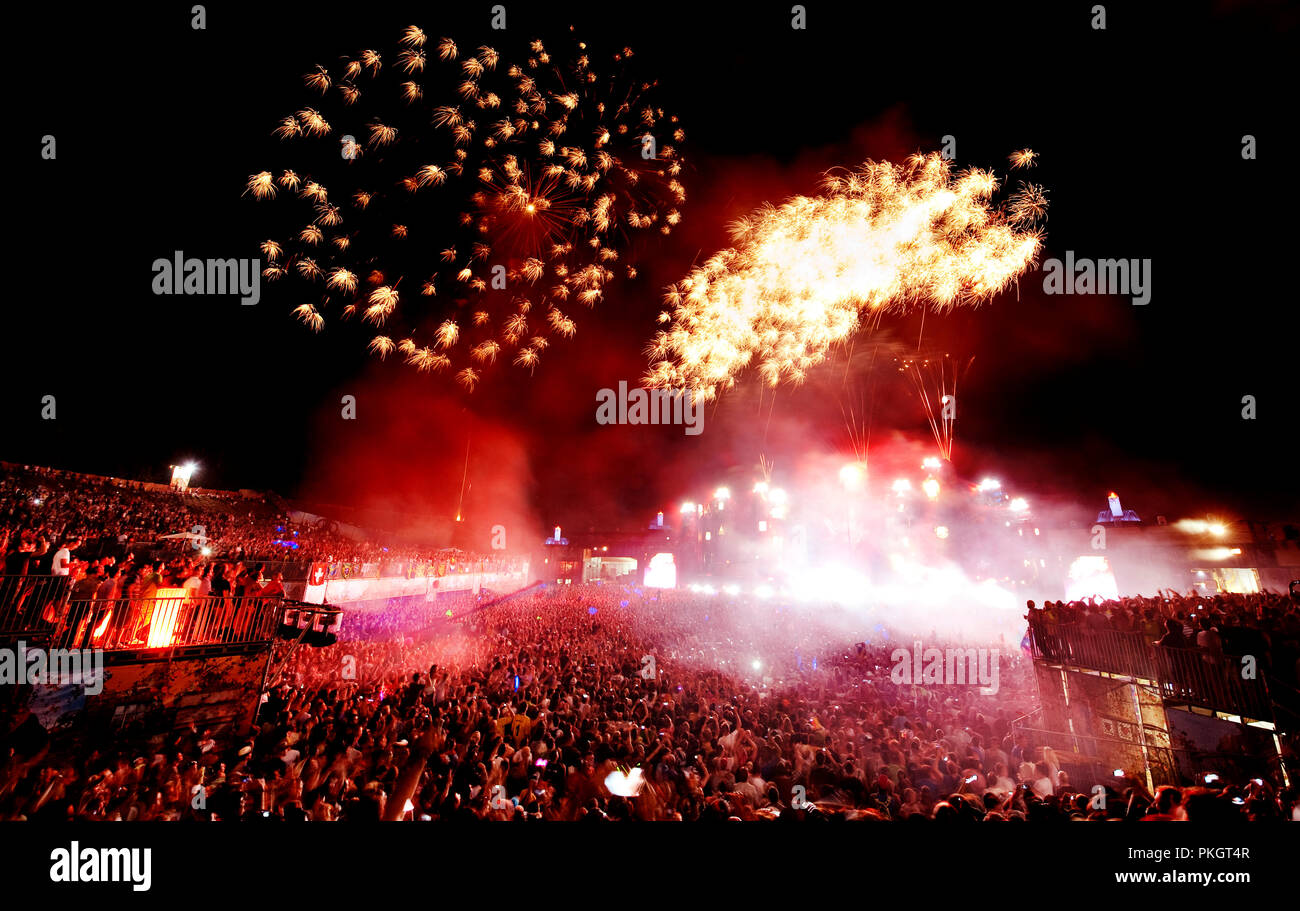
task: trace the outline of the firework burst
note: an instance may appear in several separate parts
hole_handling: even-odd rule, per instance
[[[754,366],[767,385],[801,382],[810,368],[824,360],[832,347],[850,338],[863,322],[883,313],[927,306],[939,310],[981,302],[1006,287],[1037,259],[1042,235],[1033,223],[1047,208],[1041,188],[1024,188],[1007,207],[992,202],[998,184],[991,172],[975,169],[953,173],[950,164],[937,154],[917,155],[900,164],[868,161],[861,169],[826,176],[823,196],[793,198],[779,206],[766,206],[733,226],[734,247],[720,252],[667,291],[662,329],[646,349],[652,364],[644,379],[651,386],[690,389],[706,400],[734,386],[741,371]]]
[[[636,274],[631,258],[638,238],[667,234],[679,223],[686,193],[680,182],[682,128],[655,100],[656,84],[634,77],[626,47],[597,64],[597,56],[569,34],[562,49],[534,40],[517,54],[435,38],[413,25],[402,32],[393,48],[361,51],[331,67],[316,65],[303,77],[309,100],[272,130],[289,151],[285,166],[250,175],[244,193],[268,205],[277,218],[276,236],[264,242],[269,279],[286,277],[296,292],[296,316],[317,332],[331,318],[353,315],[384,330],[369,345],[379,358],[396,350],[420,371],[447,371],[469,390],[497,357],[531,370],[550,336],[569,337],[576,331],[571,305],[595,306],[615,279]]]

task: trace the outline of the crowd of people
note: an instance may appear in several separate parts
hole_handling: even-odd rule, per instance
[[[296,648],[263,694],[252,726],[221,731],[124,729],[115,737],[60,749],[23,698],[0,712],[0,820],[586,820],[915,820],[954,821],[1290,819],[1300,816],[1300,792],[1280,776],[1149,791],[1142,775],[1119,773],[1099,793],[1071,783],[1067,759],[1020,721],[1036,708],[1037,691],[1028,654],[1013,648],[994,652],[1000,687],[895,679],[894,645],[960,646],[932,630],[889,630],[854,615],[790,603],[597,583],[506,596],[461,593],[349,611],[333,645]],[[161,588],[188,588],[192,597],[232,603],[285,596],[284,577],[262,559],[287,540],[304,559],[375,558],[426,562],[440,571],[487,557],[398,549],[342,536],[332,525],[294,526],[281,501],[175,491],[9,466],[0,475],[0,546],[5,562],[0,607],[32,590],[24,580],[68,576],[60,617],[26,610],[75,630],[68,645],[89,645],[107,621],[103,608],[122,599],[146,602]],[[1300,653],[1300,607],[1278,595],[1182,596],[1028,605],[1031,629],[1128,632],[1170,648],[1260,656],[1268,673],[1294,682]],[[180,539],[173,551],[129,548],[199,526],[202,540]],[[1285,735],[1281,762],[1295,768],[1295,742]]]
[[[1150,645],[1179,650],[1196,650],[1205,663],[1221,665],[1225,657],[1254,656],[1261,670],[1291,693],[1300,688],[1300,601],[1286,594],[1264,592],[1185,595],[1170,591],[1159,596],[1069,602],[1047,601],[1039,609],[1032,600],[1028,605],[1030,625],[1039,632],[1039,647],[1049,652],[1063,647],[1062,635],[1074,631],[1084,635],[1106,630],[1135,635]]]
[[[440,576],[462,572],[517,571],[522,561],[513,556],[469,554],[452,548],[388,546],[381,531],[360,540],[329,522],[292,522],[288,504],[271,495],[260,498],[220,491],[184,492],[162,486],[7,464],[0,467],[0,630],[49,631],[56,647],[133,647],[148,643],[154,599],[162,589],[185,589],[186,607],[176,631],[200,633],[201,641],[232,641],[261,623],[252,599],[286,597],[286,583],[306,581],[314,564],[330,579],[370,576]],[[202,606],[195,599],[214,598]]]
[[[371,574],[436,575],[454,571],[467,563],[467,556],[449,548],[398,542],[386,532],[349,526],[321,517],[309,519],[274,494],[247,496],[221,491],[183,491],[161,486],[6,463],[0,470],[0,551],[5,557],[4,575],[51,574],[54,554],[68,541],[79,540],[83,554],[121,558],[133,549],[164,559],[198,553],[223,558],[232,563],[294,563],[303,568],[317,561],[329,565],[335,574],[370,570]],[[473,569],[482,572],[512,567],[511,558],[499,556],[473,556]]]
[[[437,603],[343,625],[340,641],[325,648],[300,649],[267,691],[249,735],[226,740],[194,727],[155,738],[148,747],[120,742],[53,759],[31,716],[16,718],[1,738],[9,758],[0,783],[0,819],[546,820],[899,820],[970,821],[1292,819],[1300,794],[1274,780],[1149,791],[1136,775],[1118,776],[1100,796],[1073,786],[1055,751],[1013,723],[1036,702],[1029,661],[1023,653],[1001,655],[1001,688],[995,697],[963,685],[899,685],[890,678],[890,642],[853,643],[835,619],[705,596],[607,586],[574,586],[490,603],[458,605],[450,619]]]

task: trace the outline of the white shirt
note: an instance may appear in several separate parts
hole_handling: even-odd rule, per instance
[[[52,574],[58,576],[66,576],[70,574],[70,568],[66,565],[71,559],[70,550],[66,547],[62,547],[56,553],[52,562]]]

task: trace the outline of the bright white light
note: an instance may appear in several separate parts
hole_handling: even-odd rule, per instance
[[[211,555],[212,551],[209,547],[203,547],[201,550],[201,554],[206,557]]]
[[[764,496],[768,493],[769,486],[766,481],[759,481],[754,486],[752,492],[759,494],[760,496]]]
[[[1119,597],[1116,581],[1106,557],[1089,555],[1079,557],[1072,562],[1069,569],[1066,587],[1066,599],[1072,601],[1096,596],[1113,601]]]
[[[778,506],[787,503],[787,494],[782,488],[776,488],[769,491],[768,500],[772,503]]]
[[[978,486],[978,489],[985,492],[1000,489],[1001,485],[999,480],[991,478],[984,478]]]
[[[1022,497],[1018,497],[1011,500],[1009,507],[1013,512],[1024,512],[1028,510],[1029,506],[1026,499]]]
[[[933,500],[938,497],[940,490],[940,484],[938,480],[931,477],[925,480],[922,484],[922,488],[928,498]]]
[[[740,590],[739,586],[734,584],[728,584],[723,587],[723,592],[729,596],[735,596],[739,594]]]
[[[909,479],[901,478],[896,480],[892,483],[891,488],[897,495],[901,496],[906,493],[911,491],[912,487]]]
[[[947,526],[937,526],[935,529],[936,538],[945,539],[949,537],[949,530]]]
[[[606,788],[614,795],[626,797],[635,797],[640,793],[644,785],[643,770],[639,767],[634,767],[626,774],[616,769],[608,774],[604,781]]]
[[[839,565],[830,564],[790,576],[791,586],[800,600],[851,605],[865,603],[871,587],[870,582],[861,572]]]
[[[755,596],[765,599],[773,596],[774,592],[773,588],[771,586],[764,584],[756,587],[754,591]]]
[[[758,525],[758,532],[766,532],[768,528],[768,524],[766,520],[759,520]]]
[[[755,670],[760,670],[762,665],[760,659],[754,659],[751,666]]]
[[[181,465],[172,466],[172,472],[171,485],[182,490],[187,489],[191,478],[198,468],[195,462],[188,462]]]
[[[684,502],[680,509],[680,514],[686,514],[694,512],[696,508],[695,504],[691,502]]]
[[[675,588],[677,583],[677,573],[673,553],[657,553],[651,558],[645,570],[643,581],[646,588]]]
[[[1225,534],[1226,528],[1222,523],[1213,523],[1208,526],[1209,532],[1215,536],[1221,536]]]
[[[839,472],[840,481],[847,487],[851,489],[857,488],[862,483],[863,473],[861,465],[857,463],[848,463],[843,466]]]
[[[932,456],[923,460],[921,467],[927,470],[937,470],[941,467],[940,458]]]
[[[714,499],[720,501],[725,501],[729,499],[731,495],[728,487],[718,487],[714,493]]]

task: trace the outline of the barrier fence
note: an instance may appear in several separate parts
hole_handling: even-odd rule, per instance
[[[1141,632],[1090,629],[1079,623],[1059,624],[1031,614],[1029,620],[1032,656],[1037,660],[1154,682],[1165,702],[1197,706],[1240,715],[1253,720],[1272,720],[1272,703],[1264,677],[1263,655],[1252,658],[1193,648],[1176,648],[1158,645]]]
[[[0,575],[0,634],[12,634],[45,629],[42,616],[51,606],[66,602],[71,591],[71,576]]]
[[[270,640],[276,633],[277,618],[285,604],[281,598],[187,597],[184,589],[160,589],[157,597],[84,600],[70,600],[69,577],[33,576],[0,576],[0,638],[12,640],[25,638],[53,648],[99,648],[107,650],[166,648],[181,646],[252,643]]]

